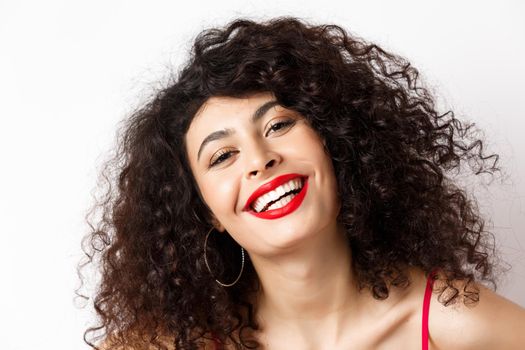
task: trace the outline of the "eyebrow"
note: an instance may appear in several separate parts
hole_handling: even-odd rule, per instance
[[[214,132],[210,134],[204,139],[199,148],[198,152],[198,156],[197,160],[199,160],[203,149],[208,143],[230,136],[234,133],[233,129],[228,128],[228,129],[219,130]],[[254,113],[251,118],[251,122],[255,123],[265,115],[268,110],[280,103],[276,100],[272,100],[266,102],[260,106]]]

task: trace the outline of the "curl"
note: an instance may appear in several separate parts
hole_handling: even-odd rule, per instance
[[[107,167],[106,195],[95,205],[93,212],[99,213],[85,242],[89,261],[99,262],[102,276],[94,303],[100,323],[86,332],[86,339],[100,331],[112,340],[112,344],[133,347],[143,341],[159,349],[195,349],[210,337],[235,344],[237,348],[255,348],[259,345],[250,337],[259,330],[252,297],[258,288],[257,276],[249,260],[243,278],[233,288],[220,288],[205,267],[202,250],[205,235],[211,226],[210,213],[196,186],[186,158],[184,136],[197,110],[209,97],[216,96],[242,97],[258,92],[272,92],[281,105],[302,114],[323,139],[334,164],[341,204],[338,220],[344,225],[352,252],[352,266],[361,288],[369,288],[377,299],[387,298],[391,288],[403,288],[410,284],[407,267],[418,267],[427,273],[439,267],[449,288],[454,280],[494,282],[494,244],[475,203],[453,180],[451,174],[467,165],[474,174],[493,174],[498,171],[498,155],[484,153],[483,141],[476,138],[474,125],[462,122],[451,112],[440,113],[436,109],[433,96],[420,84],[418,71],[406,60],[352,35],[337,25],[310,25],[296,18],[285,17],[259,23],[243,19],[234,21],[223,28],[206,30],[196,38],[189,60],[171,85],[159,91],[151,101],[131,115],[122,130],[116,155]],[[240,250],[231,238],[208,247],[214,268],[223,280],[233,280],[238,272],[237,259],[229,254]],[[441,293],[445,304],[454,302],[461,293],[475,303],[476,291]]]

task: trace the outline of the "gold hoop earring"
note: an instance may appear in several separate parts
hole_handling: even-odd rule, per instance
[[[244,250],[241,246],[241,254],[242,258],[241,269],[238,276],[237,277],[232,283],[224,283],[220,281],[217,279],[215,279],[216,283],[223,287],[230,287],[236,284],[239,280],[243,272],[244,268],[245,258],[244,254]],[[213,226],[208,232],[206,235],[204,242],[204,260],[207,268],[211,275],[215,278],[214,274],[212,272],[207,259],[207,244],[208,238],[211,232],[214,228]]]

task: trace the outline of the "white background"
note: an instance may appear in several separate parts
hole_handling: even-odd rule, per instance
[[[334,23],[406,57],[421,71],[425,80],[438,95],[443,106],[454,109],[458,117],[475,121],[485,132],[490,151],[500,153],[507,177],[488,186],[472,181],[481,209],[495,233],[504,258],[513,268],[501,282],[498,292],[525,307],[525,178],[524,103],[525,6],[519,1],[441,1],[432,3],[420,1],[288,1],[284,4],[274,1],[142,1],[13,1],[0,2],[0,318],[0,348],[7,350],[24,349],[87,349],[82,340],[83,330],[93,317],[89,309],[77,309],[73,300],[78,281],[75,269],[81,255],[80,240],[87,230],[84,219],[96,181],[97,170],[112,144],[117,125],[144,97],[155,82],[166,77],[185,58],[192,39],[203,28],[224,24],[233,17],[246,16],[256,19],[292,14],[318,23]]]

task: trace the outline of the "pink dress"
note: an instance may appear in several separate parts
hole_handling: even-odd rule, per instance
[[[434,283],[434,277],[437,271],[435,270],[428,275],[425,292],[423,303],[422,318],[422,350],[428,350],[428,345],[429,341],[428,330],[429,308],[431,299],[433,283]]]

